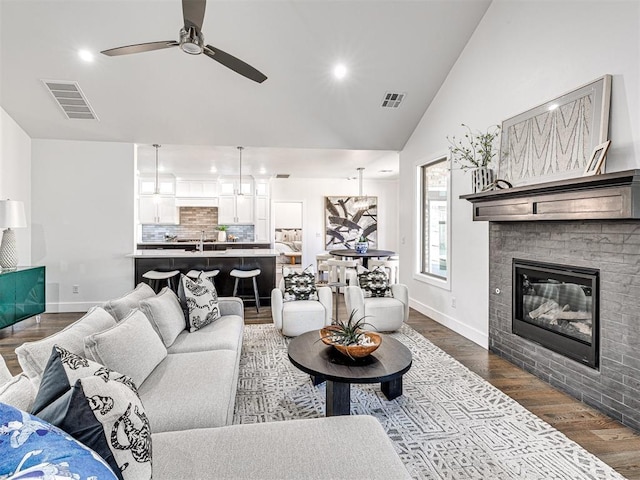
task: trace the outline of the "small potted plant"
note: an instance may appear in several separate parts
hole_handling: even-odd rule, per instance
[[[320,336],[323,343],[333,346],[341,353],[353,359],[364,357],[370,354],[380,346],[382,339],[380,335],[376,333],[363,330],[364,325],[369,325],[365,322],[366,316],[356,319],[357,312],[354,308],[351,312],[346,322],[338,320],[333,324],[320,330]]]
[[[355,243],[355,249],[357,253],[359,253],[363,254],[367,252],[368,248],[368,239],[363,235],[361,235],[357,240]]]
[[[496,125],[489,127],[485,132],[477,131],[473,131],[467,125],[461,124],[467,131],[462,138],[458,139],[454,136],[446,138],[450,144],[449,150],[453,161],[463,170],[471,170],[472,174],[473,192],[483,191],[495,182],[495,173],[490,167],[494,159],[498,153],[498,148],[497,141],[500,135],[500,126]]]
[[[218,228],[218,241],[221,242],[226,242],[227,238],[227,231],[228,227],[224,225],[219,225]]]

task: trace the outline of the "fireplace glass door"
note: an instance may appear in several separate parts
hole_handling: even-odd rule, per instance
[[[538,343],[545,347],[593,367],[597,366],[598,320],[598,270],[514,259],[513,332]]]

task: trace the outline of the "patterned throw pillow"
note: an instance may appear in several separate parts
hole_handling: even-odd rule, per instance
[[[386,272],[381,266],[375,269],[358,274],[358,281],[365,298],[376,297],[393,297],[390,289]]]
[[[56,345],[53,349],[32,409],[32,413],[62,429],[77,440],[93,450],[107,462],[119,479],[150,479],[152,474],[151,455],[151,434],[149,422],[133,381],[128,377],[113,371],[97,363],[70,352]]]
[[[283,274],[284,284],[284,293],[283,297],[284,301],[309,300],[318,300],[317,290],[315,283],[315,274],[306,270],[301,273],[293,272]]]
[[[104,460],[93,451],[60,429],[38,418],[11,406],[0,403],[0,451],[2,452],[0,464],[0,478],[55,478],[113,480],[117,478]]]
[[[201,275],[194,281],[182,274],[179,289],[179,298],[184,310],[187,329],[192,333],[211,323],[221,317],[218,300],[218,296],[214,285],[211,280]]]

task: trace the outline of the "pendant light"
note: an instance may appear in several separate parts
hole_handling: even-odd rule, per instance
[[[154,198],[157,202],[158,201],[160,196],[159,185],[159,170],[158,149],[162,146],[158,144],[153,144],[153,148],[154,147],[156,151],[155,156],[155,179],[154,194]]]
[[[242,152],[244,148],[245,147],[239,146],[237,148],[239,151],[239,184],[237,196],[241,196],[243,195],[242,188]]]
[[[364,167],[357,168],[359,175],[359,196],[355,198],[353,204],[353,208],[358,211],[367,210],[369,207],[369,200],[367,196],[363,194],[363,173]]]

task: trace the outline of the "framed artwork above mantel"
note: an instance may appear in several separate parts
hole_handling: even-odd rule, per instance
[[[595,147],[605,142],[608,137],[609,117],[612,75],[605,75],[589,83],[502,122],[501,142],[498,173],[498,178],[509,181],[513,186],[533,184],[582,176]]]

